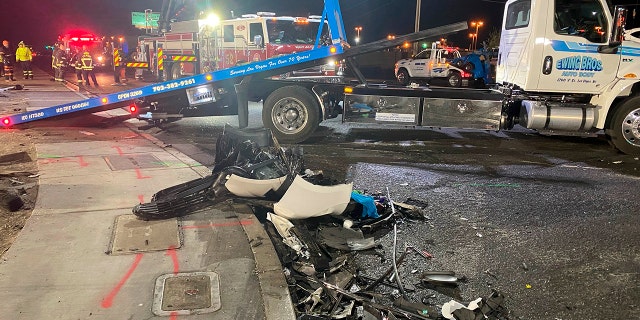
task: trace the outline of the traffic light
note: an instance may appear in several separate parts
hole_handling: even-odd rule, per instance
[[[427,48],[427,44],[428,43],[425,42],[421,43],[421,45],[422,49],[426,49]]]

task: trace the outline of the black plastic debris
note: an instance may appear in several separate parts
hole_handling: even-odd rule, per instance
[[[225,125],[224,133],[217,139],[215,162],[211,175],[164,189],[154,194],[150,202],[137,205],[132,210],[135,215],[145,220],[164,219],[183,216],[193,212],[198,209],[229,199],[229,190],[224,186],[228,178],[233,175],[243,178],[258,180],[263,180],[281,177],[287,177],[278,189],[269,191],[264,197],[272,200],[279,199],[284,193],[296,174],[300,173],[302,169],[301,149],[297,147],[290,149],[282,149],[267,129],[255,129],[242,131]]]

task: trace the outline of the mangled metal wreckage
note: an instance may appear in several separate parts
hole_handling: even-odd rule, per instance
[[[267,129],[249,129],[239,130],[225,125],[224,132],[217,140],[215,162],[211,175],[162,190],[153,195],[151,202],[137,205],[133,208],[134,215],[146,220],[180,217],[210,205],[229,200],[245,202],[250,206],[267,231],[282,263],[298,319],[435,319],[442,316],[448,319],[508,319],[502,304],[504,296],[496,291],[487,298],[474,301],[467,307],[453,299],[440,308],[425,300],[416,298],[416,288],[412,285],[403,285],[398,269],[410,253],[415,253],[425,259],[431,259],[430,254],[416,246],[405,243],[403,252],[396,258],[398,221],[425,219],[423,201],[410,199],[401,203],[392,201],[389,193],[370,194],[354,190],[351,183],[340,183],[324,176],[322,171],[313,171],[304,167],[302,147],[283,148]],[[391,263],[384,273],[377,277],[369,276],[356,265],[354,258],[358,253],[372,251],[386,261],[379,242],[379,238],[394,231]],[[420,288],[435,290],[456,298],[446,292],[457,287],[462,278],[449,271],[441,272],[426,272],[420,275]]]

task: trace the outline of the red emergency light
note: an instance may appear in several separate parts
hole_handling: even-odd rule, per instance
[[[10,118],[6,117],[8,118],[3,118],[1,121],[4,126],[8,126],[12,123],[11,122]]]
[[[129,112],[133,114],[136,113],[137,113],[138,109],[136,105],[135,104],[131,104],[129,107]]]
[[[58,41],[68,41],[68,45],[73,46],[91,46],[97,41],[97,37],[91,32],[83,30],[69,30],[68,32],[58,37]]]

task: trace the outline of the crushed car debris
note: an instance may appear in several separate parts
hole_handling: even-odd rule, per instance
[[[247,203],[262,223],[279,257],[298,319],[459,319],[509,319],[504,305],[505,296],[495,290],[487,299],[479,299],[466,306],[462,302],[459,284],[466,281],[465,277],[457,276],[454,271],[433,271],[430,265],[435,258],[424,245],[405,242],[403,247],[397,243],[398,228],[407,222],[429,220],[425,210],[428,205],[427,201],[409,198],[402,202],[392,200],[389,190],[385,193],[354,190],[351,183],[332,180],[321,171],[304,168],[303,152],[300,147],[283,148],[267,129],[239,130],[226,125],[223,134],[217,139],[215,164],[210,175],[165,189],[154,194],[150,202],[136,205],[133,209],[134,215],[146,220],[181,217],[204,207],[227,200]],[[356,257],[365,255],[381,257],[375,271],[356,263]],[[388,235],[394,237],[391,252],[385,252],[380,240]],[[406,274],[399,272],[408,260],[412,266]],[[444,304],[445,299],[456,299]]]

